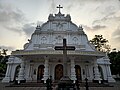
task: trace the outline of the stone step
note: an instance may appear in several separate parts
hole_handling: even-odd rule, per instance
[[[6,86],[8,87],[46,87],[46,84],[38,82],[26,82],[28,83],[15,84],[13,83]],[[103,84],[93,83],[89,82],[88,85],[90,87],[114,87],[112,85],[108,84]],[[58,85],[58,81],[54,81],[52,84],[54,88],[55,87]],[[85,87],[86,83],[85,85],[85,82],[81,82],[83,83],[79,83],[80,88],[81,87]]]
[[[7,86],[8,87],[46,87],[46,84],[33,82],[26,82],[28,83],[15,84],[14,83]]]

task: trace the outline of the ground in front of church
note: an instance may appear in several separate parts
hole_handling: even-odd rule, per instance
[[[42,86],[42,85],[38,86],[40,84],[36,85],[35,87],[34,84],[31,85],[29,86],[23,86],[22,87],[18,85],[18,86],[16,85],[16,86],[12,86],[12,87],[10,87],[10,84],[7,83],[1,83],[1,81],[0,81],[0,90],[48,90],[46,89],[45,85]],[[115,83],[111,83],[110,86],[97,86],[96,85],[94,86],[94,85],[89,87],[89,90],[120,90],[120,81],[117,82]],[[86,90],[86,88],[84,87],[84,85],[83,86],[80,86],[80,90]],[[53,87],[53,90],[57,90],[55,89],[55,86]],[[82,83],[81,83],[82,84]],[[33,86],[32,85],[33,85]]]

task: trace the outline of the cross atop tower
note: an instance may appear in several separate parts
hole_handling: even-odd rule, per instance
[[[60,4],[59,6],[56,7],[59,8],[59,12],[60,14],[60,9],[63,8]]]

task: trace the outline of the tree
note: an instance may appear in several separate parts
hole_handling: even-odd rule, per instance
[[[9,60],[8,59],[9,56],[6,56],[3,61],[3,57],[5,56],[0,56],[0,77],[3,77],[3,74],[4,76],[7,68],[7,64],[5,63]]]
[[[2,49],[2,51],[0,51],[0,57],[1,55],[6,56],[7,54],[8,49]]]
[[[108,54],[108,55],[110,59],[111,65],[111,70],[112,74],[116,75],[119,74],[120,76],[120,51],[117,52],[115,51]]]
[[[104,39],[102,35],[95,35],[95,36],[91,41],[90,39],[90,43],[92,43],[98,51],[109,52],[110,50],[110,45],[106,43],[108,43],[108,40]]]
[[[4,77],[2,76],[5,75],[6,70],[7,66],[6,63],[8,59],[9,56],[7,56],[7,51],[9,50],[5,49],[2,49],[2,51],[0,51],[0,77]]]

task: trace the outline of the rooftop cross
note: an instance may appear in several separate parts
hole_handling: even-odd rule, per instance
[[[56,7],[59,8],[59,14],[60,12],[60,8],[64,8],[60,6],[62,5],[60,5]]]

